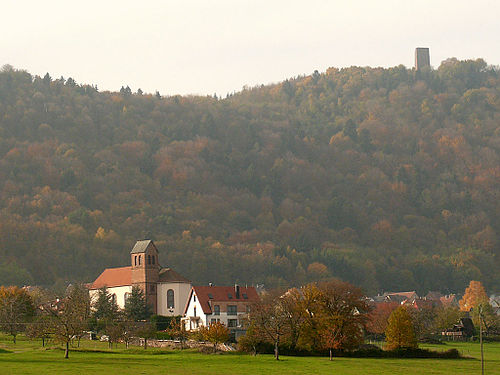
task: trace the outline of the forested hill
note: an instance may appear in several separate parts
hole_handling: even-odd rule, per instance
[[[148,95],[123,88],[120,92],[100,92],[94,87],[77,83],[72,79],[53,79],[47,74],[43,79],[5,65],[0,74],[0,283],[56,285],[65,281],[92,281],[104,268],[129,264],[129,252],[136,239],[153,238],[160,250],[160,261],[198,283],[263,283],[267,286],[294,285],[333,276],[358,284],[369,293],[386,290],[461,292],[471,279],[482,281],[491,293],[500,288],[500,71],[481,60],[463,61],[448,59],[437,69],[418,72],[400,66],[388,69],[355,67],[294,78],[279,84],[248,89],[225,98]]]

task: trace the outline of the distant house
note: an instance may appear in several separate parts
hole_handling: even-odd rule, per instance
[[[193,286],[190,293],[182,321],[188,331],[196,330],[203,326],[207,326],[213,323],[218,322],[222,323],[228,327],[231,333],[232,340],[236,339],[245,332],[243,325],[243,321],[247,315],[251,304],[258,301],[259,297],[254,287],[226,286],[210,286]]]
[[[454,340],[457,339],[462,339],[470,337],[474,335],[475,328],[473,323],[470,318],[461,318],[458,323],[451,328],[442,332],[442,336],[445,336]]]
[[[416,299],[419,298],[416,292],[415,291],[411,291],[409,292],[387,292],[381,295],[378,295],[372,299],[376,302],[396,302],[400,304],[402,304],[407,301],[412,302]]]
[[[130,253],[131,257],[131,266],[105,269],[97,279],[88,286],[91,298],[95,298],[100,288],[106,287],[113,297],[120,308],[124,307],[126,299],[130,294],[134,285],[139,286],[144,293],[147,302],[155,315],[174,316],[182,315],[191,289],[191,282],[181,275],[170,268],[164,268],[160,266],[158,251],[152,240],[139,240],[135,245]]]

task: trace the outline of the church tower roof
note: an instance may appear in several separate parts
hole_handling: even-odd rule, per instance
[[[131,254],[138,253],[144,253],[150,244],[152,244],[154,245],[152,240],[146,239],[144,240],[138,240],[131,251]]]

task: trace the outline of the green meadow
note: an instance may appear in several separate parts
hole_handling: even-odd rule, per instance
[[[64,353],[62,349],[52,344],[45,348],[41,347],[40,341],[30,341],[20,335],[17,344],[13,344],[7,336],[0,336],[0,374],[98,374],[121,375],[154,374],[279,374],[392,374],[481,374],[481,368],[479,343],[449,343],[445,345],[427,345],[423,347],[438,350],[456,348],[470,359],[451,360],[447,359],[383,359],[335,358],[331,363],[328,358],[316,357],[293,357],[283,356],[280,361],[275,361],[271,355],[258,355],[254,357],[250,355],[235,353],[213,354],[203,354],[190,350],[179,351],[152,349],[133,347],[127,350],[121,345],[109,351],[106,343],[86,341],[82,341],[79,349],[75,348],[70,353],[70,359],[63,359]],[[485,343],[485,374],[500,374],[500,343]]]

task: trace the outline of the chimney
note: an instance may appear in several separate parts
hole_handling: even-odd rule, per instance
[[[234,290],[235,288],[235,293],[236,299],[239,299],[240,297],[240,286],[237,284],[235,284]]]

